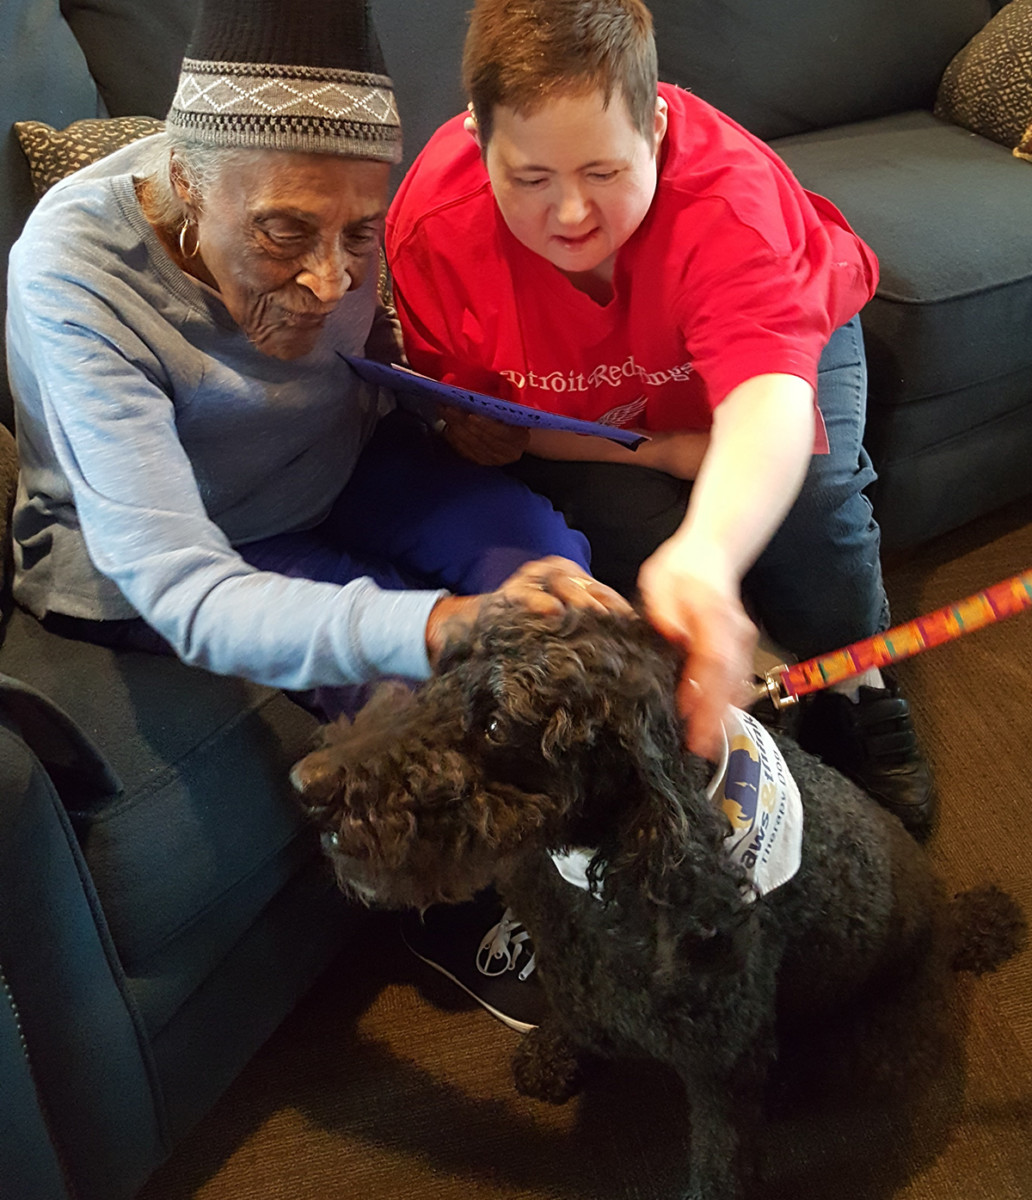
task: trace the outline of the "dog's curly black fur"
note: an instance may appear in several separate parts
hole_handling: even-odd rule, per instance
[[[584,1055],[652,1057],[674,1066],[685,1083],[691,1108],[693,1153],[687,1196],[695,1200],[734,1200],[749,1195],[758,1125],[767,1071],[776,1053],[778,1020],[825,1012],[876,992],[937,946],[967,969],[990,970],[1017,950],[1024,935],[1023,915],[1010,898],[991,888],[968,894],[960,907],[947,903],[923,853],[899,823],[853,785],[785,738],[777,741],[804,800],[802,867],[790,882],[759,900],[722,848],[729,825],[704,794],[710,767],[686,751],[673,695],[681,657],[642,620],[576,611],[557,621],[512,609],[483,622],[441,662],[440,674],[416,693],[385,685],[355,720],[328,728],[326,744],[296,765],[293,778],[344,888],[365,900],[397,907],[463,900],[494,882],[531,932],[552,1015],[518,1047],[513,1069],[520,1090],[558,1103],[575,1092]],[[595,896],[561,878],[547,852],[574,846],[597,847],[589,872]]]

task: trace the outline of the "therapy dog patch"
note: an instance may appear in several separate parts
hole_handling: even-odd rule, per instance
[[[721,807],[733,829],[724,841],[728,854],[744,867],[761,895],[769,893],[793,877],[800,866],[803,816],[799,790],[769,732],[752,715],[731,707],[724,721],[725,746],[718,769],[707,790],[708,797]]]
[[[728,853],[745,869],[759,895],[765,895],[790,880],[798,870],[801,859],[803,812],[798,788],[769,732],[749,714],[730,707],[724,721],[724,747],[717,770],[707,789],[707,797],[724,811],[732,827],[724,842]],[[588,889],[587,868],[593,851],[577,849],[551,856],[562,877],[579,888]]]

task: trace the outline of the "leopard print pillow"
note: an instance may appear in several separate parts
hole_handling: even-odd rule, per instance
[[[936,115],[1017,151],[1032,121],[1032,0],[1010,0],[951,61],[940,82],[935,108]]]
[[[57,130],[42,122],[28,121],[14,123],[14,130],[29,164],[35,193],[38,199],[57,182],[77,170],[136,140],[164,130],[164,122],[148,117],[121,117],[102,119],[85,119],[73,123],[63,130]]]

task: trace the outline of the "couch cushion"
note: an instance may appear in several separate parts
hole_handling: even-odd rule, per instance
[[[832,199],[880,257],[881,279],[877,294],[862,312],[870,375],[866,442],[881,475],[874,496],[887,547],[898,548],[925,540],[1030,491],[1029,460],[1032,455],[1032,297],[1032,174],[1003,147],[920,111],[777,141],[775,147],[806,186]]]
[[[3,1196],[53,1200],[124,1197],[128,1190],[118,1185],[126,1176],[138,1180],[168,1149],[165,1117],[144,1035],[104,925],[49,764],[75,761],[102,787],[111,781],[88,747],[43,701],[3,682],[0,704],[0,975],[0,988],[16,1007],[20,1048],[28,1061],[34,1091],[42,1109],[46,1140],[57,1150],[65,1189],[34,1191],[20,1175],[3,1175]],[[15,1136],[17,1116],[8,1062],[3,1063],[1,1142]],[[46,770],[35,750],[49,762]]]
[[[876,297],[863,315],[871,357],[876,359],[880,334],[893,346],[893,359],[879,364],[878,386],[898,403],[962,389],[1032,367],[1032,192],[1032,179],[1026,165],[1014,159],[1004,148],[924,113],[913,113],[777,141],[775,147],[805,186],[831,199],[880,257],[881,279]]]
[[[935,109],[936,115],[1008,147],[1015,148],[1032,121],[1032,0],[1012,0],[954,58],[946,69],[938,91]]]
[[[17,490],[18,474],[18,457],[16,443],[12,432],[0,423],[0,549],[0,611],[7,611],[10,599],[10,585],[13,572],[13,564],[11,556],[10,527]]]
[[[145,114],[158,118],[165,118],[175,89],[179,68],[200,0],[165,0],[161,3],[143,3],[139,0],[61,0],[61,10],[84,52],[108,113],[113,116]]]
[[[287,777],[290,767],[310,745],[317,722],[279,692],[187,667],[174,659],[108,649],[56,637],[23,611],[13,612],[0,658],[0,670],[37,688],[72,716],[104,755],[122,786],[114,795],[66,801],[122,963],[128,974],[161,983],[150,990],[155,1002],[143,1014],[153,1033],[235,944],[270,900],[319,854],[316,841],[300,819]]]
[[[0,5],[0,48],[4,80],[0,89],[0,269],[5,280],[8,253],[35,201],[28,168],[11,126],[16,121],[35,118],[62,126],[78,118],[97,115],[97,93],[84,58],[69,29],[61,19],[53,0],[4,0]],[[11,428],[13,419],[8,389],[3,341],[0,337],[0,420]],[[0,328],[5,315],[5,288],[0,284]]]
[[[41,121],[15,122],[14,131],[30,166],[35,194],[37,199],[66,176],[132,142],[160,131],[164,128],[163,122],[149,117],[123,117],[86,119],[75,122],[60,131]]]
[[[693,90],[761,137],[767,139],[932,105],[942,72],[954,54],[989,20],[998,5],[986,0],[813,0],[657,0],[649,6],[655,16],[661,77]]]
[[[461,83],[461,60],[470,0],[433,0],[433,19],[413,18],[412,0],[372,0],[371,8],[389,72],[393,78],[402,125],[403,143],[403,162],[391,172],[394,187],[436,129],[466,106],[466,100]]]

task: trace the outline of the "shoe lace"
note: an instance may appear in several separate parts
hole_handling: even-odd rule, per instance
[[[524,982],[534,972],[536,955],[530,942],[530,934],[516,917],[511,908],[506,908],[499,922],[490,929],[481,941],[477,954],[477,969],[486,976],[498,976],[509,970],[516,969],[526,949],[528,956],[517,977]]]

